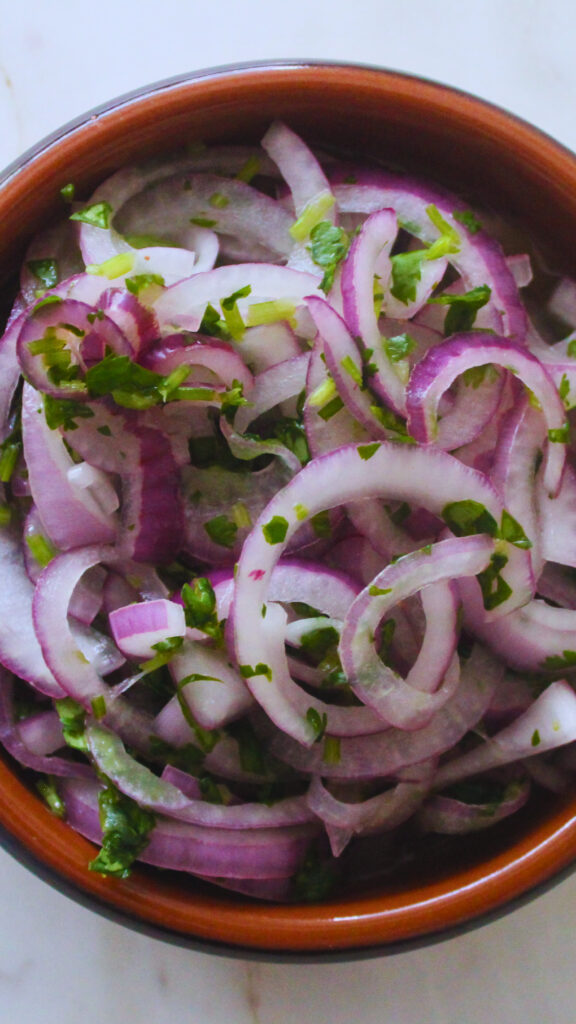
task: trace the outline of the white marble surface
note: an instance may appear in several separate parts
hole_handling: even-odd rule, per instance
[[[518,912],[467,935],[420,951],[346,965],[262,965],[186,951],[135,934],[83,909],[47,887],[0,850],[0,1022],[9,1024],[134,1024],[143,1020],[156,1024],[282,1024],[295,1021],[342,1024],[358,1018],[365,1024],[539,1024],[574,1024],[576,985],[572,954],[576,900],[576,876]],[[0,165],[6,164],[44,135],[93,106],[138,86],[186,71],[230,62],[279,57],[314,57],[374,63],[431,77],[469,90],[527,118],[572,148],[576,148],[576,63],[574,56],[576,7],[571,0],[343,0],[211,0],[100,0],[95,6],[63,0],[0,0]]]

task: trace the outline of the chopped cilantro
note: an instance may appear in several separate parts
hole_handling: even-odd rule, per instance
[[[54,703],[62,726],[63,734],[66,744],[74,749],[84,752],[89,748],[85,736],[85,728],[86,712],[78,703],[71,698],[56,699]]]
[[[327,725],[327,715],[326,711],[321,714],[313,707],[308,707],[306,714],[306,721],[311,727],[314,737],[314,742],[318,742],[323,738]]]
[[[381,447],[381,442],[374,442],[369,444],[363,445],[359,445],[357,449],[359,455],[362,460],[367,461],[371,459]]]
[[[252,678],[257,676],[264,675],[270,682],[272,679],[272,670],[270,666],[264,663],[257,663],[254,667],[247,664],[241,665],[239,667],[240,674],[244,678]]]
[[[92,713],[97,720],[100,720],[104,718],[106,714],[106,703],[104,695],[99,695],[91,700]]]
[[[325,191],[310,201],[290,229],[290,234],[295,242],[303,242],[310,236],[312,231],[318,224],[322,222],[326,213],[334,206],[335,198],[332,193]]]
[[[491,295],[491,290],[488,285],[484,284],[474,288],[463,294],[444,294],[430,298],[429,303],[449,306],[445,319],[444,326],[445,337],[455,333],[469,331],[475,322],[477,312],[489,302]]]
[[[316,851],[312,850],[307,855],[302,865],[295,875],[293,884],[294,896],[297,900],[310,903],[325,899],[334,889],[337,878],[334,862],[320,857]]]
[[[368,592],[370,596],[374,597],[387,595],[387,594],[391,593],[393,588],[379,588],[377,585],[373,584],[369,586]]]
[[[341,361],[341,367],[356,384],[359,388],[363,389],[363,378],[361,369],[356,364],[350,355],[346,355]]]
[[[489,567],[479,574],[477,578],[480,585],[483,597],[484,608],[489,611],[504,603],[512,593],[512,590],[508,583],[501,577],[500,573],[507,563],[509,559],[504,555],[496,552],[491,558]]]
[[[390,338],[386,338],[384,342],[384,347],[389,360],[394,363],[399,362],[407,357],[412,351],[417,343],[408,333],[404,333]]]
[[[301,648],[307,654],[316,662],[318,662],[325,658],[329,650],[337,645],[339,641],[339,633],[333,626],[319,626],[302,635],[301,642]]]
[[[228,206],[230,201],[229,198],[222,193],[218,192],[214,192],[210,197],[209,202],[211,206],[217,209],[224,209]]]
[[[328,402],[322,408],[318,410],[318,415],[326,422],[338,413],[344,406],[343,400],[337,395]]]
[[[502,514],[499,534],[501,538],[511,543],[515,546],[522,549],[530,549],[532,544],[521,526],[513,516],[505,509]]]
[[[292,326],[296,326],[295,314],[296,312],[296,306],[293,301],[284,299],[266,301],[252,304],[248,308],[246,319],[246,326],[250,327],[279,322],[280,321],[286,321]]]
[[[52,776],[46,776],[36,781],[36,788],[39,793],[49,808],[56,817],[63,819],[66,813],[66,807],[58,791],[56,779]]]
[[[129,292],[137,296],[144,289],[153,285],[164,287],[165,281],[161,275],[153,273],[145,273],[125,278],[125,284]]]
[[[447,504],[442,511],[441,515],[448,526],[457,537],[486,533],[492,537],[498,536],[498,524],[489,511],[480,503],[473,500],[465,500]]]
[[[76,212],[70,216],[71,220],[83,222],[93,226],[105,229],[109,227],[110,223],[110,219],[113,212],[111,205],[107,201],[103,201],[91,205],[81,210]]]
[[[79,418],[83,419],[93,417],[94,413],[93,409],[85,403],[75,401],[71,399],[58,399],[48,394],[44,394],[43,399],[45,419],[49,429],[56,429],[61,426],[64,430],[76,430],[78,425],[75,421]],[[106,430],[110,433],[109,428],[102,427],[97,429],[102,433]]]
[[[315,264],[323,269],[324,274],[320,287],[325,293],[329,292],[333,284],[336,270],[347,254],[350,242],[346,232],[341,228],[335,226],[328,221],[322,221],[313,227],[310,233],[310,242],[309,251]]]
[[[89,864],[90,870],[107,876],[122,878],[129,877],[133,863],[145,848],[156,820],[154,815],[143,809],[133,800],[121,793],[112,783],[108,782],[107,786],[99,793],[99,806],[100,822],[103,834],[102,847],[98,855]]]
[[[222,640],[222,630],[217,615],[217,603],[213,588],[209,580],[204,577],[197,577],[190,584],[186,583],[182,586],[181,595],[184,605],[186,625],[190,628],[197,628],[217,640]]]
[[[576,668],[576,651],[568,650],[564,650],[561,655],[556,655],[548,656],[541,665],[542,670],[547,671],[562,671]]]
[[[27,261],[26,266],[36,279],[46,288],[54,287],[58,282],[58,269],[56,260],[51,258],[45,258],[43,259],[31,260]]]
[[[189,222],[196,226],[213,229],[217,225],[217,221],[213,219],[202,217],[192,217]]]
[[[262,530],[265,540],[272,545],[284,542],[288,531],[289,525],[288,521],[283,516],[273,516],[271,520],[262,526]]]
[[[416,250],[408,252],[395,254],[391,257],[392,269],[392,284],[390,291],[393,296],[406,305],[415,300],[417,295],[417,285],[421,278],[421,268],[425,255],[426,250]]]
[[[392,271],[392,284],[390,291],[393,296],[406,305],[415,300],[417,295],[417,285],[421,278],[421,269],[423,261],[431,261],[458,252],[460,247],[460,242],[458,234],[452,226],[444,219],[435,206],[429,205],[426,211],[433,224],[440,231],[440,235],[431,245],[426,248],[396,254],[391,257]]]
[[[237,180],[241,181],[248,184],[258,173],[260,169],[260,159],[254,154],[248,158],[236,175]]]
[[[245,324],[238,309],[237,303],[239,299],[251,295],[251,286],[247,285],[221,300],[220,304],[226,327],[232,339],[238,342],[242,340],[245,329]]]
[[[570,439],[570,425],[567,421],[561,428],[553,429],[548,429],[548,438],[551,443],[569,443]]]
[[[464,225],[471,234],[477,234],[482,228],[482,226],[471,210],[466,210],[462,211],[455,211],[453,214],[455,220]]]
[[[574,338],[567,344],[567,355],[571,358],[576,358],[576,338]]]
[[[324,739],[322,759],[325,764],[330,765],[336,765],[340,763],[341,759],[341,742],[339,737],[326,735]]]
[[[568,399],[570,392],[570,382],[566,373],[564,373],[561,379],[560,384],[558,388],[558,392],[560,397],[564,403],[569,405],[566,400]]]
[[[328,509],[317,513],[310,518],[310,524],[316,536],[320,538],[330,538],[332,531],[330,516]]]
[[[20,427],[16,427],[0,445],[0,482],[5,483],[10,481],[15,470],[22,451],[22,441]]]
[[[53,559],[56,555],[57,551],[48,538],[40,533],[26,535],[26,543],[33,558],[40,567],[45,568]]]
[[[531,746],[535,747],[539,746],[541,742],[541,736],[537,728],[533,733],[531,739]]]
[[[204,523],[204,529],[213,542],[223,547],[232,549],[236,541],[236,537],[238,530],[237,524],[228,518],[225,514],[221,514]]]
[[[60,189],[60,195],[62,199],[66,202],[72,202],[75,197],[75,185],[72,183],[68,183]]]

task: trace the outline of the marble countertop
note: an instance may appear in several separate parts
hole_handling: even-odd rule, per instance
[[[261,964],[186,951],[142,936],[102,918],[64,898],[0,850],[0,1020],[22,1024],[121,1024],[149,1021],[153,1024],[287,1024],[294,1021],[341,1024],[360,1018],[364,1024],[509,1024],[573,1023],[576,986],[572,952],[576,875],[517,912],[468,934],[425,949],[356,963],[314,966]],[[576,8],[569,0],[415,0],[403,4],[395,0],[292,0],[289,5],[276,0],[212,0],[204,5],[190,0],[101,0],[93,7],[64,0],[29,0],[24,5],[0,0],[0,167],[48,133],[92,107],[129,90],[186,71],[240,61],[302,56],[371,63],[418,74],[466,89],[511,110],[576,150],[576,63],[574,59]]]

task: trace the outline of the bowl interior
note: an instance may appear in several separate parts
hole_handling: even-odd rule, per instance
[[[138,96],[122,99],[76,123],[28,154],[0,180],[0,277],[6,306],[26,242],[43,224],[62,214],[61,187],[72,180],[80,197],[87,196],[98,181],[128,162],[165,153],[199,141],[257,141],[273,119],[283,119],[315,146],[348,153],[360,161],[369,156],[450,187],[472,203],[495,210],[528,234],[544,265],[556,273],[575,273],[573,239],[576,232],[576,159],[552,140],[494,107],[438,85],[373,69],[334,65],[282,64],[207,73],[153,87]],[[218,948],[283,955],[345,953],[391,949],[463,926],[520,898],[569,866],[576,852],[576,798],[535,800],[514,820],[458,843],[425,842],[397,871],[338,900],[309,906],[267,906],[162,872],[139,867],[126,882],[114,882],[89,873],[86,864],[93,854],[91,845],[50,814],[6,758],[0,762],[0,821],[9,839],[51,879],[58,877],[68,892],[80,893],[96,906],[164,936]]]

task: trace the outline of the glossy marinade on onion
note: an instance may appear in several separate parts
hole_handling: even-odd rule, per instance
[[[545,320],[520,296],[533,277],[527,253],[507,253],[464,201],[426,182],[315,152],[287,126],[275,122],[257,147],[210,147],[119,170],[84,201],[62,182],[63,220],[33,239],[21,270],[20,289],[0,344],[2,615],[0,621],[0,740],[25,769],[52,811],[99,846],[89,869],[124,879],[137,859],[264,899],[317,899],[362,874],[362,841],[370,840],[371,855],[436,834],[460,835],[493,826],[523,808],[536,786],[559,792],[573,786],[576,742],[576,475],[570,423],[576,396],[576,283],[563,279],[550,297]]]

